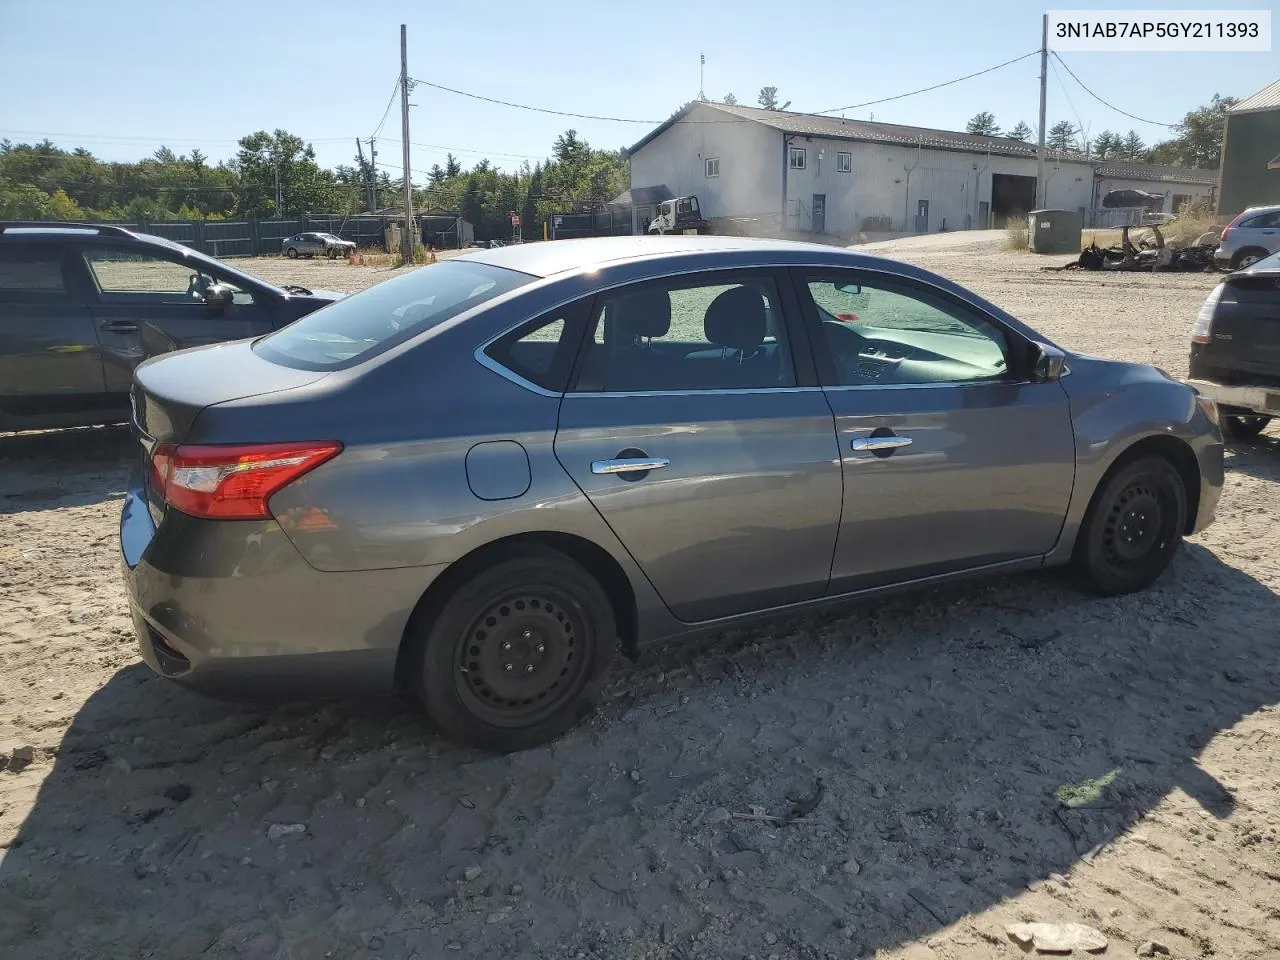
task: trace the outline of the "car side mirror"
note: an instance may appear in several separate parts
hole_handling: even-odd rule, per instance
[[[1033,367],[1033,380],[1037,382],[1048,382],[1060,379],[1066,367],[1066,356],[1064,352],[1057,348],[1048,344],[1040,343],[1034,343],[1036,352]]]
[[[852,295],[857,295],[861,293],[862,289],[860,285],[851,283],[835,284],[835,289],[840,292]]]
[[[202,297],[204,303],[208,306],[215,309],[224,309],[232,305],[234,297],[234,289],[228,285],[220,283],[214,283],[207,287]]]

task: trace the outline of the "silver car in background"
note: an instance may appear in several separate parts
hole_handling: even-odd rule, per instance
[[[291,259],[302,257],[326,256],[331,259],[348,256],[358,246],[353,242],[344,240],[330,233],[320,232],[305,232],[285,238],[282,242],[282,254]]]
[[[1070,354],[971,291],[914,266],[827,246],[706,237],[576,239],[485,250],[418,269],[336,302],[260,339],[171,354],[139,367],[132,400],[139,461],[120,519],[124,577],[144,660],[159,674],[197,687],[240,695],[256,687],[277,698],[287,687],[414,691],[435,723],[457,739],[494,750],[520,749],[560,735],[589,709],[616,651],[831,603],[973,575],[1070,565],[1089,588],[1110,596],[1144,588],[1161,576],[1184,538],[1211,523],[1223,483],[1223,443],[1214,403],[1153,367]]]
[[[1236,270],[1244,269],[1273,253],[1280,252],[1280,205],[1250,207],[1237,215],[1222,232],[1219,246],[1213,255],[1218,266]]]

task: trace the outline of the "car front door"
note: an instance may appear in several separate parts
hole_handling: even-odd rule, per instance
[[[844,481],[842,522],[833,564],[831,590],[839,593],[1039,556],[1051,550],[1059,537],[1074,482],[1074,436],[1067,395],[1057,381],[1036,382],[1031,373],[1036,347],[995,318],[931,285],[873,271],[797,272],[797,290],[810,324],[820,376],[835,416]]]
[[[263,294],[235,285],[232,302],[224,307],[210,306],[203,297],[214,282],[226,283],[204,264],[189,260],[177,251],[171,254],[120,246],[84,244],[80,254],[88,271],[95,299],[92,308],[102,355],[107,390],[128,392],[134,369],[144,358],[177,349],[262,335],[272,329],[272,307]]]
[[[805,344],[785,274],[734,271],[659,281],[612,291],[597,298],[572,384],[562,403],[555,445],[556,456],[623,543],[676,618],[696,622],[821,596],[826,589],[840,512],[842,483],[831,411],[814,381],[809,354],[803,354],[797,378],[796,344]]]
[[[93,320],[81,289],[69,273],[68,252],[64,242],[35,239],[29,242],[0,244],[0,422],[8,421],[10,429],[26,425],[48,427],[100,422],[110,412],[111,400],[106,393],[100,351]]]

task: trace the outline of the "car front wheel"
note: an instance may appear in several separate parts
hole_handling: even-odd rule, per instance
[[[1229,438],[1236,440],[1250,440],[1259,436],[1271,421],[1271,417],[1262,415],[1225,415],[1223,419],[1223,432]]]
[[[297,259],[299,255],[298,250],[293,247],[289,247],[286,251],[286,256],[290,259]]]
[[[1077,539],[1073,563],[1087,584],[1102,595],[1120,595],[1147,588],[1165,571],[1181,544],[1187,518],[1187,492],[1178,472],[1169,461],[1157,456],[1145,456],[1125,461],[1104,479],[1089,507]]]
[[[505,558],[461,584],[438,609],[415,617],[407,638],[413,654],[413,686],[428,715],[449,736],[469,745],[497,752],[521,750],[552,740],[578,723],[594,702],[617,648],[617,627],[611,602],[595,578],[570,558],[551,550],[529,550]]]

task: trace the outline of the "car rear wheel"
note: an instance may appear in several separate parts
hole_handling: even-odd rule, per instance
[[[1232,260],[1232,268],[1236,270],[1244,269],[1251,266],[1255,263],[1267,256],[1267,251],[1259,249],[1247,248],[1237,252]]]
[[[1260,415],[1225,415],[1222,420],[1223,431],[1226,436],[1235,440],[1249,440],[1258,437],[1271,421],[1271,417]]]
[[[525,749],[557,737],[578,723],[594,702],[617,648],[616,622],[609,599],[595,578],[571,559],[551,550],[534,550],[507,557],[466,581],[424,622],[411,626],[409,640],[414,646],[413,681],[416,692],[431,719],[450,737],[470,745],[499,753]]]
[[[297,259],[299,255],[298,250],[293,247],[289,247],[286,251],[286,256],[290,259]]]
[[[335,248],[328,248],[327,253],[328,259],[333,260],[337,258],[338,254],[338,250]]]
[[[1165,571],[1181,543],[1187,517],[1187,493],[1178,471],[1164,458],[1153,456],[1131,459],[1111,471],[1100,486],[1089,507],[1077,540],[1073,562],[1078,572],[1091,588],[1103,595],[1120,595],[1147,588]]]

